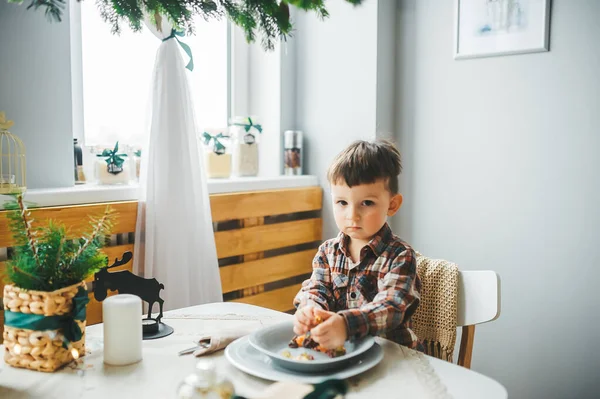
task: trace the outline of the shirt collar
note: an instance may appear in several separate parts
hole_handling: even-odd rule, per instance
[[[375,256],[381,256],[386,247],[388,242],[390,242],[393,235],[392,231],[387,222],[383,226],[372,238],[366,245],[371,249]],[[349,246],[349,237],[341,231],[336,238],[337,243],[341,251],[345,256],[350,257]]]
[[[367,245],[368,245],[376,256],[380,256],[386,248],[388,243],[391,241],[393,234],[387,222],[386,222],[370,241]]]

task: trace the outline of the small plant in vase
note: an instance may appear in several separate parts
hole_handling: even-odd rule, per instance
[[[115,215],[108,206],[103,215],[97,218],[91,217],[90,231],[73,240],[64,226],[51,221],[45,226],[33,226],[33,220],[23,201],[22,195],[16,195],[14,200],[7,203],[9,224],[15,243],[13,255],[6,266],[7,284],[4,288],[3,302],[5,314],[4,330],[5,362],[12,366],[48,372],[54,371],[73,360],[85,354],[85,336],[86,308],[89,300],[84,280],[108,264],[108,259],[100,250],[110,232]]]

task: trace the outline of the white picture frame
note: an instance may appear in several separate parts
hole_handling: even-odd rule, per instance
[[[454,59],[465,59],[520,54],[549,51],[550,19],[551,0],[455,0],[454,53]]]

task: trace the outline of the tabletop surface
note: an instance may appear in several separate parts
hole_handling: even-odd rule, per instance
[[[120,398],[174,398],[178,386],[186,375],[192,373],[197,359],[192,356],[178,356],[176,352],[193,346],[194,339],[208,332],[239,329],[249,331],[291,319],[291,315],[255,306],[235,303],[214,303],[165,312],[163,322],[173,327],[175,332],[166,338],[143,341],[143,360],[137,364],[126,366],[108,366],[103,363],[102,342],[103,328],[101,324],[88,327],[86,331],[87,356],[55,373],[46,373],[14,368],[0,361],[0,398]],[[377,338],[377,343],[384,349],[384,359],[373,369],[349,379],[350,389],[347,398],[399,397],[398,393],[405,397],[420,398],[473,398],[502,399],[508,397],[504,387],[492,379],[470,370],[405,348],[385,339]],[[225,375],[233,382],[237,394],[250,398],[258,395],[273,382],[251,376],[237,369],[226,360],[223,350],[209,356],[215,361],[219,373]]]

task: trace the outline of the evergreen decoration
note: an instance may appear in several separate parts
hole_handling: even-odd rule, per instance
[[[78,239],[70,239],[66,228],[62,225],[51,221],[44,227],[33,227],[31,214],[25,206],[21,193],[3,205],[8,211],[9,226],[15,240],[13,256],[7,263],[7,276],[10,283],[27,290],[52,291],[78,283],[82,281],[108,264],[108,259],[100,250],[109,234],[116,215],[109,206],[100,218],[90,217],[90,231]]]
[[[97,0],[97,5],[104,20],[110,24],[113,33],[120,34],[123,24],[129,25],[134,31],[139,31],[143,27],[144,12],[154,16],[165,15],[173,22],[176,27],[190,34],[194,33],[193,17],[198,15],[207,20],[226,17],[244,30],[247,42],[254,42],[258,32],[262,38],[261,42],[265,49],[272,50],[276,39],[281,37],[285,39],[292,31],[292,24],[290,20],[290,4],[302,10],[315,12],[319,17],[324,18],[329,15],[325,6],[325,0]],[[65,8],[65,0],[30,0],[28,7],[33,9],[44,8],[46,16],[55,21],[61,21]],[[345,0],[357,6],[364,0]],[[7,1],[20,4],[24,0],[7,0]]]

